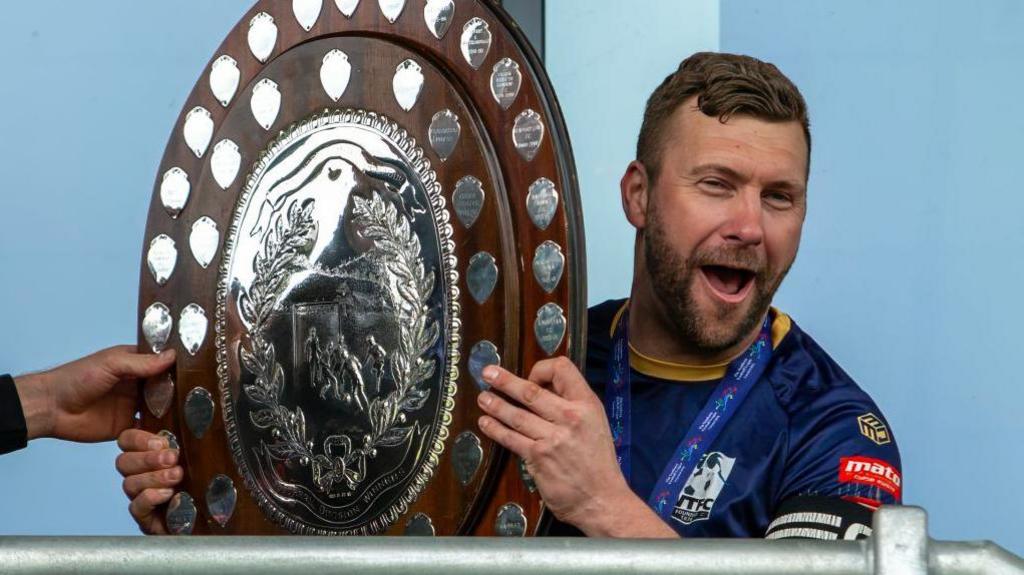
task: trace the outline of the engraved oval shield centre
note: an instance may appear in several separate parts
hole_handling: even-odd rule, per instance
[[[295,532],[311,534],[379,534],[405,512],[433,476],[448,432],[457,372],[459,310],[456,265],[449,218],[439,184],[422,151],[389,118],[357,109],[321,113],[283,132],[258,159],[238,201],[226,242],[218,299],[218,366],[225,419],[233,456],[246,485],[269,518]]]

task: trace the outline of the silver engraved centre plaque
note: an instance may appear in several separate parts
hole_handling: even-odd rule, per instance
[[[392,120],[372,112],[348,109],[320,113],[286,130],[261,154],[239,197],[226,239],[218,283],[216,343],[222,410],[233,458],[253,497],[269,518],[293,532],[308,534],[375,534],[384,531],[409,509],[435,472],[447,435],[457,378],[460,342],[457,263],[445,199],[424,152]]]

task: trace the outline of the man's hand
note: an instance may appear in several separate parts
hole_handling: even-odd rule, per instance
[[[124,476],[123,489],[130,502],[129,511],[144,533],[153,534],[168,534],[158,507],[170,500],[174,492],[173,487],[179,483],[183,476],[183,470],[178,464],[178,450],[169,449],[166,440],[159,436],[140,429],[127,429],[118,438],[118,444],[123,452],[116,460],[116,468]]]
[[[156,375],[168,369],[174,362],[174,350],[167,350],[159,355],[135,353],[135,346],[124,345],[107,349],[48,371],[16,377],[15,383],[26,419],[29,440],[40,437],[53,437],[72,441],[89,442],[112,440],[123,430],[132,426],[137,394],[137,379]]]
[[[482,392],[477,401],[486,414],[479,419],[480,429],[489,437],[523,458],[528,472],[532,475],[547,507],[561,520],[574,525],[590,536],[677,537],[676,533],[662,521],[630,489],[619,468],[609,426],[602,403],[573,363],[564,357],[537,362],[526,381],[497,366],[488,366],[483,373],[486,382],[524,407],[517,407],[494,393]]]

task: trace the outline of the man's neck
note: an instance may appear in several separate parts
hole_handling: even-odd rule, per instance
[[[633,287],[629,312],[629,343],[637,351],[644,355],[657,360],[693,366],[719,365],[730,361],[739,355],[755,341],[760,331],[760,321],[753,330],[734,345],[722,350],[710,353],[695,346],[682,338],[658,299],[649,289],[637,282]]]

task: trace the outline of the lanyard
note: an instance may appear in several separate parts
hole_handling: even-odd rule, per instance
[[[666,521],[671,517],[674,504],[673,494],[677,495],[685,482],[761,376],[771,356],[769,317],[766,315],[758,338],[745,352],[730,363],[724,376],[693,422],[663,471],[648,500],[648,504]],[[610,383],[605,393],[605,404],[619,465],[628,482],[631,471],[631,444],[630,375],[628,340],[629,307],[622,313],[614,333],[611,359],[608,364]]]

